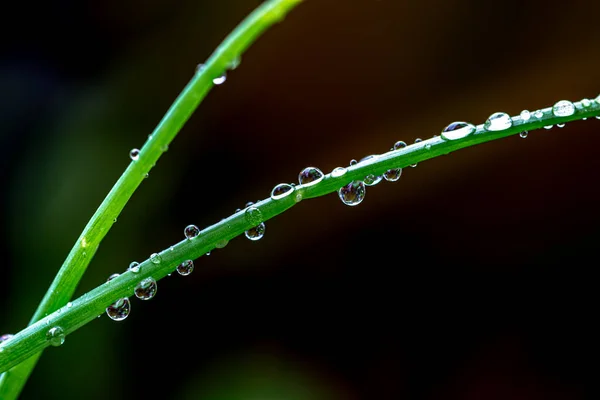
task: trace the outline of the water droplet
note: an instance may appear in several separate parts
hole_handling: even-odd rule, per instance
[[[418,143],[422,141],[422,139],[420,138],[416,138],[414,142],[414,143]]]
[[[393,146],[391,150],[397,150],[405,147],[408,145],[403,141],[397,141]]]
[[[154,264],[160,264],[162,260],[162,257],[157,253],[152,253],[150,257],[150,261]]]
[[[245,232],[245,236],[249,239],[253,241],[256,241],[262,238],[264,235],[266,227],[264,223],[260,223],[260,224],[246,231]]]
[[[343,203],[350,206],[354,206],[360,204],[364,199],[366,192],[366,185],[361,181],[352,181],[338,190],[339,197]]]
[[[12,334],[4,334],[0,336],[0,343],[2,343],[10,339],[15,335]]]
[[[443,129],[441,133],[441,137],[445,140],[456,140],[461,139],[470,135],[475,132],[476,128],[475,126],[471,124],[466,122],[458,121],[450,124]]]
[[[251,206],[246,209],[245,213],[245,217],[247,221],[251,224],[256,225],[260,223],[263,219],[262,212],[257,207]]]
[[[331,173],[331,176],[335,178],[343,176],[347,171],[348,170],[344,167],[337,167],[333,169]]]
[[[294,191],[294,187],[293,186],[289,184],[282,183],[277,185],[276,185],[273,189],[270,195],[271,199],[276,200],[282,199],[283,198],[289,195]]]
[[[147,300],[152,299],[155,295],[157,291],[157,284],[156,280],[151,277],[148,277],[139,282],[134,289],[134,293],[137,298],[143,300]]]
[[[192,239],[198,236],[200,232],[199,228],[195,225],[191,224],[192,225],[188,225],[184,230],[184,234],[187,239]]]
[[[589,99],[585,98],[581,100],[581,105],[584,107],[589,107],[591,105],[591,101]]]
[[[544,126],[545,127],[543,128],[548,130],[552,128],[554,126],[552,125],[548,125]]]
[[[524,111],[521,111],[520,116],[523,121],[527,121],[531,118],[531,114],[530,111],[526,110],[522,110]]]
[[[523,131],[519,133],[519,136],[522,138],[526,138],[528,135],[528,131]]]
[[[131,150],[130,151],[129,155],[131,159],[131,160],[135,161],[139,159],[140,150],[136,148],[135,148]]]
[[[66,306],[68,307],[66,308],[71,308],[73,304],[71,303],[73,302],[68,302]]]
[[[213,83],[216,85],[220,85],[225,82],[227,77],[225,72],[222,72],[224,73],[220,76],[213,79]]]
[[[542,110],[538,110],[536,111],[535,111],[534,115],[536,118],[540,119],[542,118],[544,113],[543,112]]]
[[[56,326],[49,329],[46,334],[46,337],[49,342],[52,346],[59,346],[63,344],[65,340],[65,334],[62,328],[58,326]]]
[[[496,112],[491,115],[486,121],[484,125],[484,128],[489,131],[499,131],[507,129],[512,126],[512,121],[509,115],[503,112]]]
[[[223,239],[221,240],[215,244],[215,247],[221,249],[227,246],[228,242],[229,242],[228,239]]]
[[[359,162],[355,159],[351,159],[349,163],[350,166],[356,165]]]
[[[553,108],[552,109],[553,114],[558,117],[564,117],[573,115],[575,112],[575,107],[573,103],[567,100],[561,100],[554,104]]]
[[[108,317],[115,321],[121,321],[125,319],[129,315],[131,307],[130,300],[126,297],[125,297],[118,300],[106,308],[106,313]]]
[[[112,274],[107,278],[107,282],[108,282],[117,277],[121,274],[118,273],[114,273]]]
[[[323,180],[324,176],[323,172],[319,169],[315,167],[306,167],[300,172],[298,177],[299,183],[305,186],[311,186],[316,184]]]
[[[134,273],[138,273],[139,272],[141,267],[140,268],[140,263],[139,263],[135,261],[133,262],[131,262],[128,268],[128,270]]]
[[[600,120],[600,116],[596,116],[595,118]]]
[[[383,178],[384,177],[380,175],[368,174],[364,179],[364,184],[368,186],[373,186],[379,183]],[[376,155],[369,155],[364,157],[360,160],[360,162],[379,157]]]
[[[211,252],[210,251],[206,253],[206,256],[210,256]]]
[[[189,275],[193,270],[194,268],[194,264],[192,260],[186,260],[177,266],[177,271],[180,275],[185,276]]]
[[[238,68],[241,63],[241,57],[242,56],[238,55],[235,57],[228,63],[227,68],[230,70],[234,70]]]
[[[565,123],[560,123],[556,124],[557,127],[562,128],[565,126]]]
[[[383,175],[384,179],[391,182],[396,181],[401,178],[402,168],[398,168],[396,169],[391,169],[386,171]]]

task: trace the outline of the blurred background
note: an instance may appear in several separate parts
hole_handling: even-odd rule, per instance
[[[223,400],[460,399],[584,399],[598,382],[589,365],[595,363],[597,281],[592,279],[597,262],[599,231],[600,120],[591,119],[471,147],[404,169],[401,180],[369,187],[363,204],[348,208],[333,194],[305,201],[267,222],[265,237],[255,243],[241,237],[195,261],[195,270],[187,277],[173,275],[158,282],[158,296],[146,303],[133,298],[131,316],[119,323],[102,316],[69,336],[62,347],[46,349],[22,394],[21,399],[122,399],[144,397]],[[555,6],[545,1],[308,0],[291,12],[282,23],[269,29],[242,57],[241,65],[207,96],[130,201],[103,242],[77,290],[76,297],[104,282],[108,276],[181,240],[186,224],[208,227],[251,201],[265,199],[278,182],[295,183],[302,168],[315,165],[326,173],[355,159],[387,151],[395,142],[429,138],[454,121],[481,123],[496,110],[512,115],[553,105],[558,99],[575,101],[600,95],[599,1],[577,0]],[[3,7],[0,83],[1,204],[0,333],[15,333],[25,326],[79,234],[129,162],[129,150],[142,145],[202,61],[260,1],[59,1],[34,3],[11,1]]]

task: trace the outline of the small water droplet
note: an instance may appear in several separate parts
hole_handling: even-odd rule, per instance
[[[113,223],[116,223],[117,222],[117,218],[114,218],[113,221]]]
[[[591,101],[589,99],[585,98],[581,100],[581,105],[584,107],[589,107],[591,105]]]
[[[156,280],[151,277],[148,277],[139,282],[134,289],[134,293],[137,298],[143,300],[147,300],[152,299],[155,295],[157,291],[157,284]]]
[[[206,256],[210,256],[211,252],[210,251],[205,254]]]
[[[131,160],[135,161],[139,159],[140,150],[136,148],[135,148],[131,150],[130,151],[129,155],[131,159]]]
[[[150,257],[150,261],[154,264],[160,264],[162,260],[162,257],[157,253],[152,253]]]
[[[574,104],[570,101],[566,100],[561,100],[554,104],[553,108],[552,109],[553,114],[558,117],[564,117],[573,115],[575,112],[575,108]]]
[[[405,147],[408,145],[403,141],[397,141],[393,146],[391,150],[397,150]]]
[[[0,343],[2,343],[10,339],[15,335],[12,334],[4,334],[0,336]]]
[[[71,308],[73,306],[72,302],[68,302],[66,306],[68,307],[66,308]]]
[[[139,272],[141,267],[139,262],[134,261],[132,262],[131,262],[128,268],[128,270],[134,273],[138,273]]]
[[[187,239],[192,239],[198,236],[200,232],[199,228],[196,225],[190,224],[184,229],[184,234]]]
[[[189,275],[193,270],[194,268],[194,264],[192,260],[186,260],[177,266],[176,270],[180,275],[185,276]]]
[[[220,76],[213,79],[213,83],[216,85],[220,85],[226,81],[227,76],[225,72],[222,72],[224,73]]]
[[[523,131],[519,133],[519,136],[522,138],[526,138],[528,135],[528,131]]]
[[[402,168],[398,168],[396,169],[391,169],[386,171],[383,175],[384,179],[391,182],[396,181],[401,178]]]
[[[361,181],[352,181],[338,190],[339,197],[343,203],[350,206],[354,206],[360,204],[364,199],[366,192],[366,185]]]
[[[127,318],[130,312],[131,306],[129,299],[125,297],[118,300],[106,308],[106,313],[108,317],[115,321],[121,321]]]
[[[283,183],[276,185],[272,190],[270,195],[271,199],[276,200],[282,199],[283,198],[289,195],[294,191],[294,187],[292,185],[284,183]]]
[[[554,126],[552,125],[547,125],[543,127],[545,128],[544,129],[548,130],[552,128]]]
[[[596,116],[595,118],[600,120],[600,116]]]
[[[523,121],[527,121],[531,118],[531,114],[529,110],[523,110],[522,112],[521,110],[520,116]]]
[[[260,223],[260,224],[246,231],[245,232],[245,237],[253,241],[256,241],[262,238],[264,235],[266,227],[264,223]]]
[[[47,339],[51,345],[56,347],[61,345],[64,343],[65,339],[65,334],[62,328],[58,326],[56,326],[51,328],[47,331],[46,336]]]
[[[300,172],[298,177],[299,183],[305,186],[311,186],[316,184],[323,180],[324,176],[323,172],[319,168],[313,167],[306,167]]]
[[[230,70],[234,70],[238,68],[241,63],[241,56],[239,55],[237,55],[228,63],[227,68]]]
[[[107,279],[107,283],[108,282],[112,280],[120,275],[119,273],[115,273],[111,274]]]
[[[333,169],[330,176],[335,178],[343,176],[347,171],[348,170],[344,167],[337,167]]]
[[[368,174],[364,179],[364,184],[368,186],[373,186],[379,183],[383,178],[384,177],[380,175]],[[360,162],[379,157],[376,155],[369,155],[364,157],[360,160]]]
[[[503,112],[496,112],[489,117],[484,124],[484,128],[489,131],[499,131],[507,129],[512,126],[512,122],[511,117],[507,114]]]
[[[215,244],[215,247],[221,249],[225,247],[226,247],[229,242],[228,239],[223,239],[221,240]]]
[[[251,206],[246,209],[245,213],[245,217],[247,221],[251,224],[256,225],[260,223],[263,219],[262,212],[257,207]]]
[[[457,121],[459,122],[454,122],[445,127],[442,131],[441,134],[442,139],[447,140],[456,140],[461,139],[470,135],[475,132],[476,128],[473,124],[461,121]]]
[[[560,123],[556,124],[557,127],[562,128],[565,126],[565,123]]]
[[[543,112],[541,109],[536,111],[535,110],[534,116],[539,119],[541,119],[542,118],[544,113]]]

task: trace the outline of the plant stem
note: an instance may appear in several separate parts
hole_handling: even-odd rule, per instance
[[[296,185],[289,195],[279,199],[267,198],[241,210],[201,231],[199,235],[192,239],[186,239],[160,252],[161,263],[154,263],[149,259],[141,263],[139,272],[126,271],[117,277],[101,285],[72,302],[71,306],[63,307],[18,333],[1,347],[0,371],[4,371],[34,355],[50,345],[46,335],[50,328],[58,326],[68,335],[87,323],[95,319],[104,312],[105,308],[120,298],[132,296],[135,286],[145,278],[152,277],[157,281],[173,272],[177,266],[184,261],[197,259],[212,249],[222,247],[230,240],[256,226],[259,221],[248,216],[249,207],[259,209],[260,221],[266,221],[285,211],[304,199],[322,196],[335,192],[341,187],[355,180],[362,180],[369,174],[380,175],[390,169],[400,168],[467,147],[527,131],[532,131],[547,126],[600,116],[600,97],[585,106],[580,102],[574,102],[575,108],[573,115],[562,117],[553,116],[552,107],[542,109],[544,115],[539,118],[532,116],[527,122],[518,116],[512,118],[512,127],[498,131],[487,131],[483,124],[477,126],[475,132],[468,136],[455,140],[445,140],[440,135],[396,150],[391,150],[377,157],[371,158],[348,167],[346,173],[340,176],[325,175],[322,181],[313,185]]]
[[[74,245],[54,279],[30,321],[30,326],[66,304],[73,295],[81,278],[94,255],[99,245],[130,198],[196,108],[213,86],[213,79],[221,76],[234,61],[264,32],[271,26],[278,22],[302,0],[271,0],[263,3],[244,19],[217,48],[199,71],[194,76],[180,94],[140,150],[138,159],[132,162],[117,181],[88,223]],[[4,400],[14,399],[18,396],[38,357],[35,353],[40,351],[44,347],[36,347],[35,351],[28,351],[29,356],[36,356],[27,363],[0,377],[0,398]],[[5,352],[0,358],[4,362],[6,358]],[[23,357],[18,358],[23,361]]]

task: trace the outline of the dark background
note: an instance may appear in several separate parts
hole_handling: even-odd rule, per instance
[[[21,399],[95,399],[158,398],[227,400],[450,399],[584,399],[597,387],[596,361],[598,285],[593,273],[597,268],[600,213],[600,122],[594,119],[478,145],[404,169],[400,181],[369,187],[365,201],[356,207],[344,206],[335,194],[305,201],[266,223],[266,236],[256,243],[240,237],[198,261],[190,277],[172,276],[159,281],[157,297],[146,303],[132,298],[132,314],[122,323],[102,317],[70,335],[62,347],[46,349],[23,392]],[[395,141],[431,137],[452,121],[482,122],[496,110],[512,114],[549,106],[562,99],[575,101],[600,95],[599,2],[490,1],[308,0],[267,32],[242,56],[242,65],[208,95],[129,202],[103,242],[77,290],[76,297],[102,283],[111,274],[181,240],[185,225],[209,226],[250,201],[266,198],[277,182],[295,183],[300,169],[314,165],[327,173],[353,159],[387,151]],[[129,162],[128,150],[141,146],[195,70],[259,1],[105,1],[10,2],[2,6],[0,77],[0,169],[1,201],[0,333],[16,333],[25,326],[82,229]]]

